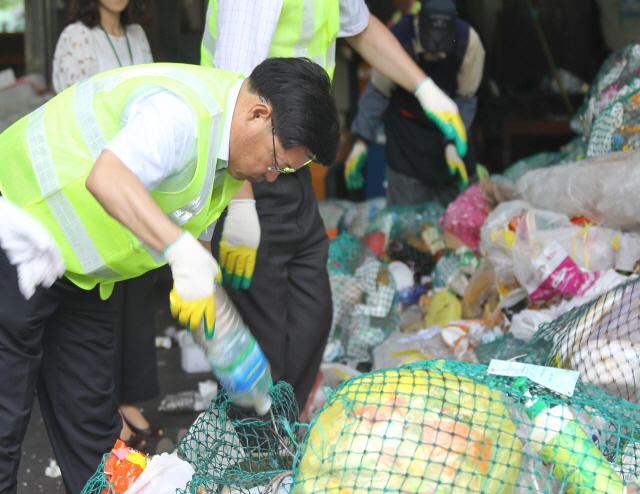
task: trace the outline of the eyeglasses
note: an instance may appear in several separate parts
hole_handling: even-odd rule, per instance
[[[275,146],[275,130],[272,124],[272,135],[273,151],[274,165],[267,168],[267,170],[287,174],[295,173],[298,170],[290,167],[280,167],[277,161],[277,158]],[[304,167],[315,160],[317,156],[313,156],[313,157],[304,163],[300,168]],[[263,96],[259,96],[260,100],[264,103],[267,103],[266,99]]]
[[[272,167],[268,167],[267,170],[287,174],[294,173],[298,170],[288,167],[281,168],[277,161],[277,157],[275,147],[275,131],[272,125],[272,134],[273,150],[274,164]]]

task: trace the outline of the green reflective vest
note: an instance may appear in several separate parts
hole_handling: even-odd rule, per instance
[[[284,0],[281,14],[278,21],[268,56],[273,57],[308,57],[326,69],[332,79],[335,66],[336,39],[339,29],[340,16],[339,7],[339,0]],[[201,66],[213,67],[213,55],[216,50],[218,34],[218,7],[217,0],[210,0],[207,13],[207,21],[201,49]]]
[[[21,119],[0,135],[0,147],[3,157],[0,173],[0,190],[7,198],[33,215],[50,231],[61,249],[66,263],[66,276],[79,287],[90,289],[100,282],[103,299],[109,296],[114,282],[138,276],[165,263],[161,254],[142,243],[133,233],[109,215],[86,188],[85,181],[93,165],[105,146],[125,124],[129,106],[139,96],[150,90],[165,88],[180,96],[193,108],[198,122],[197,141],[197,164],[184,173],[192,175],[185,189],[172,191],[151,191],[153,199],[174,223],[196,236],[200,235],[221,213],[242,183],[226,172],[226,162],[216,160],[223,127],[227,94],[232,86],[241,78],[240,74],[209,68],[179,64],[149,64],[121,68],[101,73],[69,88],[35,111]]]

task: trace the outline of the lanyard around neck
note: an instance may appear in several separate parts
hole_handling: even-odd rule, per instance
[[[110,37],[102,24],[100,22],[100,26],[106,37],[111,47],[120,67],[124,67],[123,66],[116,50],[110,38]],[[132,53],[127,34],[126,32],[126,28],[124,28],[126,42],[131,61],[131,65],[133,65],[133,60]]]

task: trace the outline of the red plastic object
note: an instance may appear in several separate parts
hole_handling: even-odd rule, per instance
[[[111,492],[119,492],[123,493],[136,481],[143,471],[143,469],[140,465],[129,462],[126,458],[129,454],[137,451],[127,447],[125,443],[118,439],[105,463],[104,471],[109,486],[103,490],[101,494],[108,494]]]
[[[570,219],[570,223],[578,225],[582,225],[590,223],[589,219],[583,215],[579,215],[581,216],[574,217]]]
[[[373,232],[368,234],[362,239],[362,243],[365,245],[379,257],[384,251],[386,239],[384,232]]]

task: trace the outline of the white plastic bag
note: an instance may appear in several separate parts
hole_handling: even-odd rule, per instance
[[[194,470],[191,464],[173,455],[166,453],[148,458],[146,467],[136,481],[126,490],[124,494],[175,494],[177,488],[185,489],[186,485],[192,478]]]
[[[443,340],[441,334],[442,330],[441,326],[432,326],[416,332],[406,333],[395,331],[382,343],[373,350],[373,370],[396,367],[406,364],[429,359],[454,359],[454,354]]]
[[[493,266],[497,282],[503,286],[513,288],[517,285],[513,268],[513,257],[511,252],[512,232],[510,235],[509,222],[530,209],[531,205],[524,201],[518,200],[501,203],[489,214],[481,228],[480,234],[481,238],[480,249],[483,258]]]
[[[598,272],[613,268],[616,261],[617,247],[621,232],[602,227],[574,225],[566,215],[543,210],[531,209],[522,215],[517,224],[511,250],[513,258],[514,274],[518,281],[528,292],[532,301],[541,300],[549,300],[563,293],[582,295],[598,279]]]
[[[529,342],[541,324],[550,322],[555,318],[546,312],[547,311],[525,309],[513,316],[510,329],[509,331],[513,334],[515,338]]]
[[[583,215],[592,222],[612,229],[629,230],[637,230],[640,226],[640,201],[636,198],[640,187],[640,150],[632,150],[605,154],[573,163],[564,164],[528,171],[515,185],[516,196],[531,203],[535,207],[543,208],[565,214],[571,217]]]

